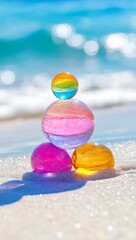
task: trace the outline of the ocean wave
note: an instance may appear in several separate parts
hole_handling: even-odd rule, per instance
[[[0,58],[2,58],[18,54],[19,53],[26,51],[30,51],[36,52],[41,55],[41,54],[50,53],[50,54],[55,51],[57,50],[57,45],[59,49],[59,47],[52,39],[51,35],[45,31],[41,29],[28,35],[19,38],[7,39],[0,39],[0,49],[1,55],[0,53]]]
[[[100,38],[96,39],[97,38],[86,39],[83,34],[76,33],[71,25],[63,23],[63,24],[54,25],[51,32],[41,29],[19,38],[8,39],[4,39],[0,38],[0,59],[1,61],[0,66],[4,64],[16,65],[18,68],[29,58],[32,66],[33,62],[33,59],[37,57],[39,58],[39,60],[45,59],[50,61],[52,59],[53,63],[58,62],[57,59],[62,60],[61,64],[65,61],[69,66],[72,60],[75,61],[75,65],[78,63],[82,62],[81,66],[86,65],[87,59],[91,59],[94,57],[103,64],[110,65],[111,62],[112,67],[114,67],[113,62],[119,62],[120,67],[126,65],[125,58],[127,61],[127,66],[131,69],[135,67],[136,49],[136,41],[135,43],[136,34],[132,33],[127,34],[123,33],[115,33],[104,35]],[[34,61],[36,62],[36,58]]]
[[[136,80],[135,82],[136,77],[133,73],[127,72],[119,72],[115,73],[99,75],[88,75],[80,76],[79,79],[80,87],[78,92],[75,98],[86,103],[89,107],[94,108],[102,108],[116,106],[125,104],[129,104],[136,103]],[[29,85],[23,85],[22,87],[15,89],[0,89],[0,120],[6,120],[10,119],[19,118],[34,117],[41,116],[45,110],[52,102],[57,100],[51,91],[49,79],[43,83],[43,78],[40,85],[39,81],[37,86],[33,84]],[[105,80],[105,86],[101,83]],[[97,84],[96,86],[95,79],[97,77]],[[121,81],[117,82],[119,78]],[[110,81],[108,85],[108,83],[110,77]]]
[[[64,1],[58,0],[59,1],[28,0],[30,1],[23,0],[19,1],[15,0],[12,3],[8,1],[0,1],[0,104],[0,120],[23,117],[33,117],[41,114],[44,110],[55,98],[49,89],[50,83],[50,79],[56,74],[63,71],[67,71],[76,75],[80,83],[80,87],[77,98],[95,108],[100,108],[124,104],[136,102],[136,36],[136,16],[135,12],[136,6],[136,1],[113,1],[106,0],[102,1],[79,1],[68,0]]]

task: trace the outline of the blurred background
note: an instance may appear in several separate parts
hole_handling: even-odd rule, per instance
[[[53,77],[60,72],[69,72],[75,75],[79,79],[80,88],[76,98],[84,101],[94,108],[99,108],[110,107],[127,104],[131,104],[136,102],[136,0],[104,0],[100,1],[96,0],[47,0],[49,1],[41,0],[14,0],[10,1],[2,0],[0,2],[0,120],[4,120],[25,117],[32,117],[40,115],[49,104],[51,102],[56,100],[50,89],[50,83]]]

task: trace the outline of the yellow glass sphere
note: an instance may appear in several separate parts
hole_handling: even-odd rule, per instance
[[[109,168],[113,168],[115,163],[114,162],[114,157],[110,149],[109,150],[106,146],[94,143],[86,143],[86,144],[79,147],[75,150],[72,156],[72,163],[75,168],[76,170],[77,168],[77,172],[82,173],[87,172],[83,170],[86,169],[84,170],[94,171],[98,171],[103,170]],[[81,172],[80,170],[81,168]]]

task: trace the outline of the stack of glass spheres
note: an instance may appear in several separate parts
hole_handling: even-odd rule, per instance
[[[72,164],[78,173],[90,173],[93,171],[103,170],[107,168],[114,168],[114,158],[111,151],[103,145],[92,143],[87,143],[93,133],[94,129],[94,116],[92,112],[86,105],[86,104],[78,100],[70,99],[77,93],[78,87],[78,82],[76,78],[72,75],[68,73],[61,73],[54,77],[52,81],[51,87],[54,94],[59,100],[51,104],[45,112],[43,116],[42,123],[42,128],[47,138],[50,142],[41,144],[36,148],[32,154],[31,159],[31,164],[34,172],[41,173],[58,173],[71,171]],[[73,153],[72,157],[70,157],[66,150],[70,149],[75,149]]]

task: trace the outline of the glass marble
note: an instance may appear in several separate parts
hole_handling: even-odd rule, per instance
[[[56,75],[52,81],[51,86],[51,88],[55,96],[60,99],[64,100],[72,98],[76,93],[78,89],[78,82],[76,78],[72,75],[68,73],[61,73],[57,75]]]
[[[54,173],[67,172],[71,170],[72,165],[72,161],[70,157],[66,151],[55,146],[51,143],[44,143],[36,147],[32,154],[31,159],[31,164],[34,171],[38,173]]]
[[[103,170],[109,168],[113,168],[114,166],[114,157],[110,149],[109,150],[106,146],[94,143],[86,143],[86,144],[77,148],[74,152],[72,156],[72,163],[75,168],[76,169],[80,172],[78,169],[80,168],[82,170],[81,172],[83,173],[83,169],[89,170],[92,171],[96,171]]]
[[[42,122],[42,127],[43,131],[49,140],[51,142],[55,145],[60,147],[62,148],[71,149],[79,146],[82,145],[88,141],[94,130],[94,116],[91,110],[82,102],[77,100],[71,99],[71,100],[64,101],[66,100],[57,101],[50,105],[48,109],[46,111],[43,117]]]

